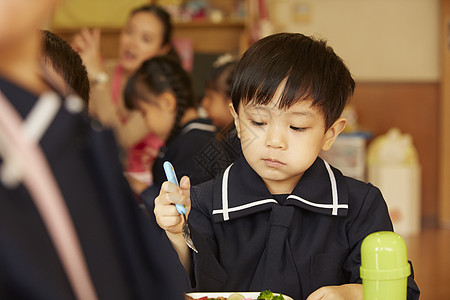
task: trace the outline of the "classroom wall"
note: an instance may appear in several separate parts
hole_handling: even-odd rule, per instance
[[[74,28],[78,29],[83,26],[90,27],[122,27],[125,23],[130,11],[134,8],[144,4],[149,3],[149,0],[116,0],[112,1],[108,0],[64,0],[56,11],[53,20],[53,26],[59,28]]]
[[[411,134],[419,154],[419,158],[422,169],[422,226],[435,226],[438,222],[438,173],[439,167],[438,154],[440,66],[440,57],[439,0],[310,0],[272,0],[270,4],[277,30],[293,31],[325,38],[349,67],[357,82],[355,93],[352,102],[358,114],[360,126],[371,130],[375,136],[384,133],[391,127],[398,127],[402,132]]]
[[[358,81],[422,81],[433,82],[438,81],[440,77],[439,62],[439,0],[433,0],[296,0],[272,0],[272,10],[274,19],[284,30],[319,36],[328,40],[330,44],[349,66],[353,74]]]

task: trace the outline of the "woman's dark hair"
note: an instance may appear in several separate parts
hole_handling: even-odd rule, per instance
[[[155,15],[161,22],[163,26],[162,45],[160,46],[170,45],[170,50],[166,55],[177,61],[182,62],[178,54],[174,48],[171,41],[173,29],[173,27],[170,14],[166,10],[160,6],[152,4],[147,5],[143,5],[132,10],[130,14],[130,17],[138,13],[142,12],[151,13]]]
[[[47,30],[41,30],[43,42],[43,52],[42,61],[46,64],[53,67],[53,68],[75,92],[87,103],[90,97],[90,85],[86,68],[84,65],[80,56],[67,42],[55,34]]]
[[[193,92],[190,75],[185,71],[179,63],[166,56],[159,56],[150,59],[143,62],[139,69],[131,76],[126,85],[124,93],[125,106],[129,109],[138,109],[138,105],[140,101],[144,101],[148,103],[154,103],[153,97],[158,96],[165,92],[169,92],[174,95],[177,103],[177,112],[174,126],[169,139],[178,133],[180,126],[180,121],[185,112],[189,108],[195,108],[196,104]]]
[[[312,105],[317,107],[324,113],[326,130],[340,117],[348,99],[353,94],[355,83],[349,71],[343,62],[323,40],[317,40],[299,33],[280,33],[263,38],[251,46],[243,55],[236,69],[231,96],[234,108],[237,112],[240,104],[246,105],[250,103],[260,105],[264,105],[270,103],[278,87],[285,81],[285,86],[278,104],[279,109],[287,109],[299,101],[306,100],[313,100]]]

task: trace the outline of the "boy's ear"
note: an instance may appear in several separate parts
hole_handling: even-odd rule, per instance
[[[162,109],[168,112],[174,112],[176,111],[177,103],[175,96],[172,93],[168,92],[164,92],[158,96],[158,101]]]
[[[232,115],[234,119],[234,123],[236,128],[236,133],[237,131],[238,138],[241,138],[240,133],[240,125],[238,115],[234,108],[233,104],[231,103],[229,103],[229,108]]]
[[[328,151],[331,147],[337,138],[339,134],[343,131],[346,125],[347,121],[346,119],[341,117],[333,123],[333,125],[326,131],[324,139],[324,142],[322,146],[322,151]]]

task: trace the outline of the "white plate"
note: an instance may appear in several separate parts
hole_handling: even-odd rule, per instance
[[[260,294],[260,292],[197,292],[193,293],[189,293],[185,294],[195,299],[201,298],[202,297],[206,297],[213,298],[222,296],[223,297],[227,297],[234,293],[238,293],[242,295],[247,299],[257,299],[257,298]],[[292,298],[288,296],[283,294],[283,297],[287,300],[293,300]],[[279,293],[274,293],[274,295],[279,295]]]

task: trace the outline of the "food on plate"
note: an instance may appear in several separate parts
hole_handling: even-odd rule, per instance
[[[211,298],[207,296],[202,297],[198,298],[194,298],[188,295],[185,295],[185,299],[188,300],[228,300],[227,298],[223,297],[217,297]]]
[[[282,294],[278,295],[277,296],[273,295],[272,291],[268,290],[261,292],[257,299],[268,300],[284,300],[284,298]]]
[[[227,300],[244,300],[245,298],[242,294],[236,293],[229,295]]]
[[[256,295],[252,295],[254,296],[249,298],[243,295],[247,294],[248,295],[248,293],[234,293],[230,294],[226,297],[222,296],[217,296],[211,297],[207,296],[203,296],[196,298],[195,298],[188,294],[184,296],[186,300],[255,300],[259,299],[264,300],[285,300],[285,299],[282,294],[276,295],[274,295],[272,291],[268,290],[264,291],[263,291],[256,297],[258,298],[253,298],[257,296]]]

